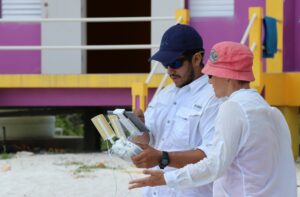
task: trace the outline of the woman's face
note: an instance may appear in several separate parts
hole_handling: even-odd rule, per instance
[[[216,97],[220,98],[223,97],[228,96],[229,81],[228,79],[214,76],[209,76],[209,83],[212,84]]]

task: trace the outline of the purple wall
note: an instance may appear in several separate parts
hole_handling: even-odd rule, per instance
[[[0,89],[0,107],[20,107],[25,106],[29,107],[48,106],[132,106],[131,89],[127,88],[96,89],[96,88],[85,89],[81,88],[75,89],[53,89],[26,88],[22,89]],[[149,91],[149,99],[152,98],[155,91],[152,87]]]
[[[206,59],[207,59],[209,52],[214,44],[218,42],[225,41],[233,41],[240,42],[241,39],[248,24],[248,8],[251,6],[259,6],[264,7],[265,1],[257,0],[235,0],[235,12],[233,17],[211,17],[195,18],[191,18],[191,25],[196,28],[203,38],[204,42],[204,46],[206,50]]]
[[[129,88],[123,89],[119,88],[103,89],[89,88],[91,89],[0,89],[0,106],[111,106],[131,106],[131,91]]]
[[[196,28],[203,38],[204,40],[204,46],[206,50],[206,54],[205,59],[207,59],[209,52],[214,44],[218,42],[228,40],[233,41],[240,42],[241,39],[248,24],[248,8],[251,7],[258,6],[265,7],[265,0],[235,0],[235,10],[234,17],[217,17],[195,18],[191,18],[191,25]],[[285,16],[284,35],[284,71],[300,71],[300,50],[300,37],[295,35],[300,35],[300,24],[298,21],[300,18],[300,4],[299,0],[291,0],[285,1],[284,10]],[[186,4],[188,8],[188,3],[186,0]]]
[[[294,65],[294,70],[299,71],[300,71],[300,35],[300,2],[299,0],[295,0],[295,7],[294,5],[295,12],[295,16],[293,20],[294,22],[294,39],[292,43],[293,44],[295,48],[294,49],[294,61],[295,67]],[[286,4],[289,1],[285,1]],[[293,31],[293,29],[290,30]]]
[[[0,51],[0,74],[34,74],[41,73],[41,51]],[[0,46],[11,45],[41,45],[41,24],[26,23],[28,24],[20,23],[0,23]]]
[[[0,89],[0,106],[13,107],[22,106],[26,107],[41,106],[131,106],[132,104],[131,89],[127,88],[123,88],[99,89],[95,88],[85,89],[47,89],[43,89],[25,88],[23,89]],[[155,91],[152,87],[149,91],[149,99],[152,98]]]
[[[294,41],[295,37],[295,30],[294,32],[295,24],[295,19],[294,21],[295,13],[295,1],[285,1],[284,6],[284,38],[283,42],[284,46],[283,60],[284,64],[284,71],[291,71],[295,70],[295,45]]]
[[[0,89],[0,106],[106,106],[110,105],[115,106],[131,106],[131,93],[130,89],[119,89],[114,89]],[[265,0],[235,0],[235,13],[234,17],[191,18],[191,25],[195,27],[203,37],[206,51],[206,59],[213,44],[225,40],[240,41],[248,23],[248,8],[251,6],[265,6]],[[300,17],[300,0],[285,1],[284,50],[284,70],[289,71],[300,71],[300,36],[300,25],[299,21]],[[0,74],[37,74],[41,72],[41,51],[0,51]],[[41,24],[36,24],[4,23],[0,25],[0,45],[41,45]],[[150,90],[150,99],[154,90]]]

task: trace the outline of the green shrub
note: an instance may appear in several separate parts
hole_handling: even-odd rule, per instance
[[[1,153],[0,156],[0,160],[5,160],[13,158],[12,157],[12,155],[7,153]]]
[[[63,130],[63,135],[72,136],[83,136],[84,130],[83,126],[84,128],[83,122],[81,116],[81,114],[70,114],[66,115],[57,115],[56,117],[56,121],[55,126],[58,128],[62,128]]]

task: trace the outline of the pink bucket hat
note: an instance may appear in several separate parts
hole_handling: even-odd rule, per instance
[[[240,80],[247,81],[254,81],[254,76],[252,70],[253,58],[253,54],[250,49],[246,46],[242,44],[228,41],[224,41],[214,45],[211,51],[209,59],[202,71],[203,74],[210,75],[230,79]]]

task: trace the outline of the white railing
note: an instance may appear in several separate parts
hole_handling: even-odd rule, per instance
[[[256,43],[254,42],[251,46],[250,50],[253,52],[254,51],[256,47]]]
[[[156,69],[158,68],[159,62],[155,62],[153,66],[150,71],[150,72],[147,77],[145,81],[145,85],[146,83],[148,85],[150,82],[152,78],[155,73]]]
[[[119,17],[85,18],[48,18],[34,19],[36,18],[30,19],[0,19],[0,23],[15,22],[21,23],[36,22],[143,22],[159,20],[175,20],[177,17],[167,16],[161,17]],[[81,50],[125,50],[148,49],[157,48],[160,46],[158,45],[144,44],[146,45],[98,45],[64,46],[0,46],[0,51],[6,50],[10,51],[15,50],[19,50],[23,51],[28,50]]]
[[[116,17],[94,18],[48,18],[34,19],[36,18],[30,19],[0,19],[0,24],[3,23],[15,22],[19,23],[40,22],[40,23],[45,22],[143,22],[159,20],[175,20],[177,17],[171,17],[165,16],[167,17]],[[159,45],[146,44],[144,45],[99,45],[65,46],[0,46],[0,51],[9,51],[16,50],[20,51],[33,50],[128,50],[143,49],[147,49],[158,48]],[[157,68],[158,68],[159,62],[155,62],[153,67],[147,77],[145,83],[148,85],[150,82]],[[168,77],[167,69],[153,97],[154,98],[162,88],[166,82]],[[179,17],[175,23],[179,23],[182,21],[182,17]]]
[[[158,67],[158,66],[160,63],[156,61],[153,66],[153,67],[148,75],[146,81],[144,82],[148,85],[150,82],[155,72]],[[168,74],[166,69],[165,72],[164,76],[161,81],[152,98],[153,99],[158,93],[162,88],[166,82],[167,80]],[[181,17],[179,17],[176,22],[176,23],[180,23],[181,22],[183,18]]]
[[[240,43],[242,44],[246,44],[245,43],[249,35],[249,33],[252,27],[257,16],[255,12],[252,16],[252,17],[247,27]]]
[[[48,18],[34,19],[36,18],[30,19],[0,19],[0,23],[15,22],[21,23],[36,22],[144,22],[156,20],[175,20],[177,17],[167,16],[161,17],[115,17],[93,18]],[[12,50],[55,50],[101,50],[126,50],[147,49],[158,48],[160,45],[145,44],[143,45],[98,45],[64,46],[0,46],[0,51],[7,50],[11,51]]]
[[[156,97],[156,96],[160,91],[163,87],[167,80],[169,75],[168,76],[167,69],[166,71],[163,78],[162,79],[160,83],[153,96],[152,99]]]
[[[48,18],[34,19],[36,18],[30,19],[21,19],[23,18],[17,19],[0,19],[0,23],[15,22],[21,23],[36,22],[145,22],[159,20],[176,20],[176,17],[171,17],[165,16],[167,17],[105,17],[99,18],[101,17],[93,18]]]
[[[16,50],[24,51],[25,50],[80,50],[78,49],[85,50],[126,50],[145,49],[159,48],[159,45],[150,45],[145,44],[147,45],[94,45],[70,46],[0,46],[0,51],[3,50],[7,51]]]

